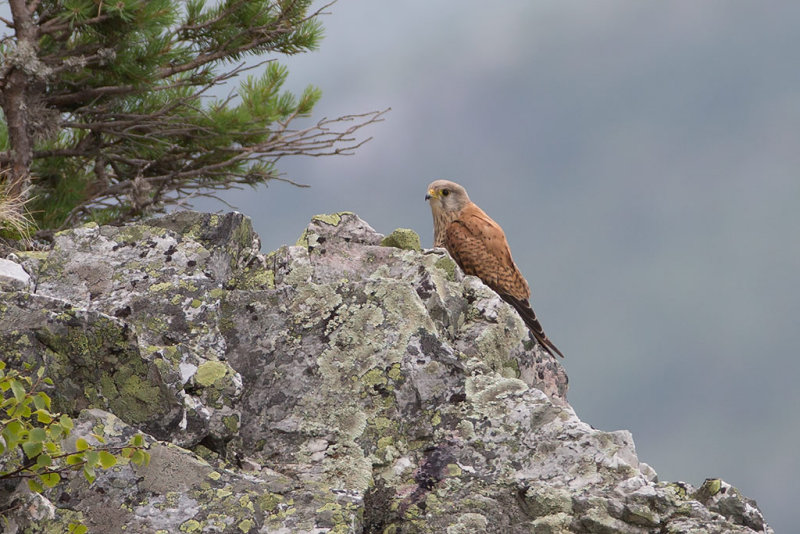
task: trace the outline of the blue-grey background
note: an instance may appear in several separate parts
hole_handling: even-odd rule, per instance
[[[463,183],[474,200],[504,227],[515,258],[534,289],[533,304],[551,338],[567,356],[571,402],[583,420],[603,430],[631,429],[641,459],[653,465],[662,480],[685,480],[698,485],[705,477],[720,476],[756,500],[777,532],[795,531],[796,501],[799,488],[800,369],[800,1],[674,0],[669,2],[518,0],[500,2],[407,0],[339,0],[324,19],[327,36],[318,52],[281,60],[290,66],[289,86],[298,92],[311,82],[325,91],[316,118],[392,107],[385,121],[368,129],[374,139],[351,157],[283,160],[280,167],[289,177],[313,185],[309,190],[278,183],[257,190],[225,193],[224,198],[252,218],[267,251],[295,241],[313,214],[352,209],[382,233],[409,226],[431,245],[430,212],[423,199],[427,183],[440,177]],[[228,209],[218,202],[197,201],[197,209]]]
[[[533,304],[549,335],[567,356],[571,402],[582,419],[601,430],[631,429],[640,458],[654,466],[662,480],[684,480],[697,485],[706,477],[722,477],[756,500],[777,532],[794,531],[800,475],[800,387],[800,44],[800,2],[726,0],[654,2],[595,0],[591,2],[510,0],[501,3],[364,0],[340,0],[324,20],[327,36],[318,52],[288,59],[291,87],[298,91],[311,82],[324,90],[315,118],[392,107],[385,121],[368,129],[374,139],[351,157],[284,160],[280,166],[287,176],[313,185],[309,190],[276,183],[259,191],[229,192],[224,197],[252,217],[267,250],[295,241],[313,214],[352,209],[383,234],[397,227],[413,227],[431,247],[431,214],[423,199],[427,183],[447,177],[465,185],[473,199],[505,228],[515,259],[533,287]],[[198,207],[217,210],[221,205],[203,201]]]

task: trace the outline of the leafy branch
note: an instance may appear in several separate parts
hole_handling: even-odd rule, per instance
[[[38,368],[34,379],[13,369],[7,371],[5,362],[0,361],[0,392],[2,396],[0,422],[0,480],[17,478],[26,479],[30,489],[38,493],[55,486],[61,481],[61,474],[67,471],[81,471],[88,482],[92,483],[96,478],[96,468],[107,469],[117,464],[121,457],[136,465],[145,465],[150,462],[142,434],[134,434],[126,446],[104,446],[105,438],[99,433],[92,433],[91,437],[101,445],[92,445],[85,437],[79,437],[68,451],[64,447],[75,425],[69,415],[51,412],[51,398],[43,391],[37,391],[41,385],[53,386],[52,380],[44,375],[45,368]]]

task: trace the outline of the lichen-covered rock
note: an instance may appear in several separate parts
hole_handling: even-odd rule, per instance
[[[716,478],[696,489],[687,484],[658,482],[654,470],[638,460],[628,431],[602,432],[581,421],[566,401],[567,377],[559,363],[535,344],[515,312],[475,277],[465,277],[442,249],[419,251],[405,231],[388,240],[352,213],[316,216],[296,244],[262,256],[248,220],[237,213],[220,216],[184,212],[121,227],[88,226],[58,234],[51,252],[23,253],[14,258],[31,274],[35,290],[17,285],[0,294],[0,343],[11,365],[44,364],[55,383],[52,393],[60,408],[80,417],[76,435],[102,426],[112,444],[123,444],[135,430],[147,432],[152,460],[145,468],[122,463],[101,474],[92,486],[76,475],[38,499],[20,489],[5,497],[23,504],[8,516],[14,532],[56,532],[77,519],[101,532],[245,532],[595,533],[702,532],[771,532],[753,501]]]
[[[421,242],[418,234],[411,229],[399,228],[381,240],[381,245],[403,249],[421,251]]]

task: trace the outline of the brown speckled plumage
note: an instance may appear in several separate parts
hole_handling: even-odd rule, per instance
[[[434,246],[445,247],[465,274],[477,276],[507,302],[515,308],[538,342],[551,354],[564,356],[545,334],[529,302],[530,290],[527,282],[514,262],[504,233],[501,227],[469,199],[466,190],[458,184],[445,180],[437,180],[429,185],[426,199],[430,202],[434,223]]]

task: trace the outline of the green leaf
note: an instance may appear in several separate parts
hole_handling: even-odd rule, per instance
[[[94,482],[96,478],[96,476],[94,468],[89,466],[90,465],[85,465],[83,469],[84,476],[86,479],[90,484]]]
[[[29,405],[29,399],[26,399],[24,402],[17,404],[11,415],[14,417],[19,417],[25,419],[30,418],[32,412]]]
[[[71,419],[68,415],[61,415],[60,419],[59,417],[59,422],[62,427],[66,430],[66,433],[68,433],[73,429],[74,425],[73,421]]]
[[[100,443],[103,444],[106,442],[104,437],[102,435],[94,433],[90,434]]]
[[[136,450],[133,454],[130,460],[133,463],[140,466],[149,463],[149,455],[141,450]]]
[[[130,443],[135,447],[143,447],[144,445],[144,437],[140,434],[135,434],[131,439]]]
[[[61,478],[58,473],[47,473],[40,475],[43,484],[48,488],[52,488],[60,482]]]
[[[42,378],[43,374],[44,376],[45,369],[44,367],[40,367],[37,371],[36,376],[37,374],[37,378]]]
[[[38,455],[36,464],[37,468],[44,468],[48,467],[52,465],[52,459],[50,455],[46,453],[42,452],[42,453]]]
[[[34,442],[44,442],[47,438],[47,434],[44,428],[37,427],[33,428],[29,431],[29,441]]]
[[[100,464],[105,470],[115,465],[117,461],[116,457],[107,451],[104,450],[99,452],[99,456]]]
[[[47,431],[49,436],[51,440],[55,441],[60,440],[65,437],[70,433],[65,430],[61,424],[53,422],[48,427]]]
[[[99,463],[99,453],[94,450],[89,450],[85,452],[85,459],[88,466],[92,467],[96,467]]]
[[[22,383],[16,380],[11,382],[11,389],[15,399],[18,403],[22,402],[26,395],[25,389]]]
[[[84,455],[82,454],[70,454],[70,455],[66,457],[66,463],[67,465],[72,466],[80,464],[84,462]]]
[[[2,434],[5,439],[7,448],[12,450],[19,442],[22,434],[23,428],[22,424],[18,421],[12,421],[7,423],[5,428],[3,429]]]
[[[42,452],[42,442],[35,442],[37,443],[27,441],[22,443],[22,448],[28,458],[31,459],[35,457]]]
[[[51,406],[51,399],[46,393],[42,392],[38,392],[33,398],[34,404],[37,409],[43,409],[50,410]]]
[[[42,486],[38,481],[32,478],[28,479],[28,483],[30,490],[36,493],[42,493],[44,488]]]
[[[47,377],[43,379],[43,382],[48,385],[53,386],[54,384],[53,380],[51,378]]]
[[[84,451],[88,449],[89,447],[89,443],[83,438],[78,438],[75,445],[77,451]],[[62,425],[63,427],[63,423],[62,421]]]
[[[84,525],[76,523],[70,523],[68,527],[68,534],[86,534],[89,528]]]
[[[48,424],[52,423],[53,419],[51,415],[48,411],[43,409],[39,409],[34,412],[37,416],[37,420],[39,423]]]

